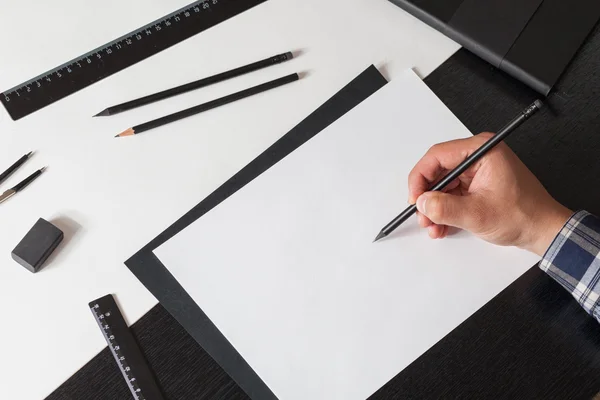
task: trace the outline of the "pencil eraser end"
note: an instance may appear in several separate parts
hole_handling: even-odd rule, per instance
[[[62,241],[64,236],[63,232],[51,223],[41,218],[40,218],[19,243],[11,253],[13,259],[32,273],[36,273],[40,270],[44,263]]]
[[[540,100],[535,100],[534,104],[535,104],[538,109],[542,109],[544,107],[544,103]]]
[[[291,52],[287,52],[286,54],[285,52],[285,57],[286,55],[287,60],[290,60],[294,58],[293,53]]]

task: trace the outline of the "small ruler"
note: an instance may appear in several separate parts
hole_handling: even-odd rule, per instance
[[[90,308],[104,336],[122,374],[135,400],[163,400],[164,398],[149,367],[127,325],[112,295],[108,295],[89,303]]]
[[[200,0],[193,3],[106,44],[12,88],[3,92],[0,96],[0,100],[13,120],[17,120],[130,66],[249,9],[267,0]]]

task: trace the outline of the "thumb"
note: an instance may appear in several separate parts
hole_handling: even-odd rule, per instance
[[[437,225],[446,225],[468,230],[471,224],[472,218],[471,212],[473,208],[474,199],[466,196],[459,196],[437,191],[433,192],[427,192],[421,195],[417,200],[417,210],[424,215]]]

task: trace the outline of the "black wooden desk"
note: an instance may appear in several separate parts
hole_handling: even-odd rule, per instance
[[[373,395],[373,399],[590,399],[600,391],[600,324],[584,313],[568,293],[535,266]],[[600,29],[596,29],[550,97],[552,109],[524,126],[517,135],[512,136],[509,144],[542,181],[556,198],[573,209],[585,209],[600,215]],[[132,327],[133,331],[156,374],[162,388],[169,399],[247,399],[246,395],[220,367],[159,304]],[[472,132],[497,128],[537,97],[532,91],[462,49],[428,77],[425,81]],[[105,349],[48,398],[52,400],[81,399],[130,399],[130,394],[109,352]],[[103,389],[94,391],[101,394],[90,396],[90,387]]]

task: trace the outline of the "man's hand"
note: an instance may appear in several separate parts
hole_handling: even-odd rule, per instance
[[[469,231],[485,240],[498,245],[515,246],[526,249],[542,256],[562,227],[573,213],[553,199],[537,179],[506,144],[502,143],[497,146],[465,172],[443,192],[426,192],[430,187],[463,161],[494,134],[483,133],[471,138],[452,141],[433,146],[416,165],[409,175],[409,203],[417,203],[419,223],[423,228],[428,228],[430,237],[435,239],[447,237],[449,225]]]

